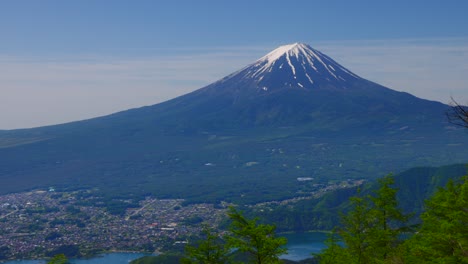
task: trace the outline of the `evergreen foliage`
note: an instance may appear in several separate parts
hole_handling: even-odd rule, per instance
[[[398,247],[401,243],[400,239],[404,225],[407,219],[398,207],[396,196],[396,190],[391,187],[394,183],[394,177],[389,175],[379,180],[379,189],[372,195],[362,197],[358,191],[358,196],[350,198],[352,209],[347,214],[342,216],[342,227],[338,229],[337,234],[344,245],[339,244],[335,234],[331,236],[327,242],[329,247],[318,255],[322,263],[379,263],[384,262],[392,256],[397,251]]]
[[[380,259],[387,259],[389,255],[393,252],[398,244],[401,243],[399,237],[406,228],[405,224],[408,219],[399,208],[396,196],[397,190],[391,187],[395,182],[393,176],[389,175],[378,180],[380,188],[375,192],[375,196],[371,196],[370,198],[373,204],[373,208],[371,210],[371,215],[373,223],[372,233],[371,236],[375,245],[373,249],[374,256]]]
[[[230,250],[224,243],[218,234],[213,232],[208,226],[205,226],[203,230],[204,239],[200,240],[197,247],[190,245],[187,246],[185,250],[187,255],[182,259],[181,263],[186,264],[218,264],[231,263],[230,256]]]
[[[232,235],[228,236],[228,243],[232,248],[236,248],[242,252],[247,252],[251,256],[250,263],[263,264],[268,264],[281,263],[279,260],[279,256],[287,251],[283,246],[286,245],[287,241],[284,237],[275,237],[275,225],[260,224],[256,223],[258,219],[247,219],[238,211],[234,208],[230,207],[228,215],[232,221],[230,228]]]
[[[441,189],[430,199],[426,202],[426,210],[421,217],[423,221],[421,227],[415,235],[407,241],[406,246],[410,254],[406,256],[407,262],[418,263],[468,263],[468,176],[465,176],[460,183],[455,183],[451,180],[445,188]]]
[[[205,227],[204,232],[205,239],[198,242],[198,247],[190,245],[186,247],[186,256],[181,263],[192,264],[218,264],[233,263],[231,256],[233,251],[237,251],[243,254],[236,256],[247,257],[248,263],[267,264],[283,263],[278,257],[288,251],[282,246],[286,245],[287,241],[284,237],[275,237],[275,226],[271,225],[257,223],[257,219],[248,219],[240,212],[233,207],[229,207],[228,215],[231,220],[230,229],[230,234],[225,236],[223,242],[218,234],[213,234],[209,228]]]
[[[379,181],[380,186],[379,190],[375,192],[375,196],[361,197],[353,197],[351,201],[353,208],[349,213],[343,216],[341,229],[329,237],[326,243],[329,247],[317,255],[321,263],[439,263],[468,263],[468,176],[463,177],[459,183],[449,182],[445,188],[440,188],[426,203],[425,211],[421,216],[422,224],[410,238],[403,241],[404,232],[409,230],[402,228],[408,218],[399,211],[395,197],[397,192],[391,186],[394,182],[392,177],[388,176]]]
[[[54,256],[46,263],[49,264],[67,264],[69,263],[67,257],[63,254],[58,254]]]

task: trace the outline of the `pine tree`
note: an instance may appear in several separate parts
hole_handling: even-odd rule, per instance
[[[375,259],[386,259],[394,252],[398,245],[403,242],[398,238],[401,234],[408,217],[404,215],[398,207],[396,196],[397,190],[391,187],[394,183],[394,179],[391,174],[378,180],[380,187],[375,193],[375,196],[370,198],[374,204],[371,212],[373,219],[372,237],[373,253]]]
[[[67,264],[69,263],[67,257],[63,254],[57,254],[50,259],[47,264]]]
[[[369,199],[360,197],[352,197],[351,202],[353,209],[348,214],[343,216],[342,221],[343,227],[339,229],[338,233],[341,237],[345,245],[342,255],[349,256],[348,263],[372,263],[371,260],[372,250],[371,244],[373,232],[370,231],[373,226],[373,221]],[[346,259],[345,262],[340,263],[346,263]]]
[[[318,254],[312,254],[319,259],[320,264],[329,264],[344,263],[352,258],[348,253],[339,243],[341,241],[340,237],[335,229],[333,232],[328,235],[324,243],[327,247],[325,250]]]
[[[401,226],[404,225],[407,219],[398,208],[396,197],[396,190],[390,186],[394,184],[393,176],[389,175],[379,180],[379,184],[380,188],[374,193],[374,196],[366,196],[362,197],[360,191],[358,191],[358,196],[350,199],[352,209],[346,215],[342,216],[342,224],[337,233],[341,239],[343,246],[336,242],[331,243],[328,248],[318,255],[321,263],[340,263],[356,263],[360,264],[371,263],[383,263],[396,253],[400,242],[399,237],[402,232]]]
[[[182,264],[222,264],[231,263],[230,256],[229,258],[230,249],[226,247],[226,246],[218,234],[213,232],[207,225],[203,229],[204,240],[200,240],[197,247],[189,245],[185,248],[186,253],[186,257],[182,259]]]
[[[237,249],[241,252],[248,253],[250,257],[250,263],[263,264],[271,264],[280,263],[279,258],[280,255],[286,253],[287,250],[283,247],[287,242],[286,238],[275,236],[275,225],[258,224],[256,219],[248,220],[238,211],[234,207],[230,207],[228,215],[232,221],[230,228],[231,234],[228,238],[228,242],[231,247]]]
[[[406,257],[407,262],[418,263],[468,263],[468,176],[465,176],[460,183],[449,182],[446,187],[438,190],[426,203],[426,210],[421,217],[423,222],[419,231],[410,239],[406,243],[409,253]]]

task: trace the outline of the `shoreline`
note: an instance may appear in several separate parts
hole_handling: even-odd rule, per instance
[[[95,254],[85,255],[81,256],[83,257],[75,258],[71,258],[68,260],[86,260],[96,258],[104,257],[104,255],[117,253],[128,254],[146,254],[151,256],[151,255],[155,256],[161,254],[161,252],[136,251],[128,250],[107,250],[109,251],[103,251]],[[53,257],[42,257],[25,259],[27,258],[18,258],[12,259],[0,260],[0,264],[12,261],[46,261],[46,262],[52,258]]]
[[[281,232],[277,233],[277,235],[290,234],[297,234],[314,233],[324,233],[329,234],[333,232],[332,230],[309,230],[300,232],[294,231],[289,231]]]
[[[102,257],[107,254],[119,253],[140,254],[146,254],[149,256],[155,256],[160,255],[165,253],[157,250],[151,252],[149,251],[127,250],[113,249],[105,250],[96,252],[93,254],[86,254],[80,257],[76,258],[70,258],[70,260],[83,260],[97,258]],[[299,234],[316,233],[320,233],[329,234],[333,232],[330,230],[310,230],[306,231],[300,232],[289,231],[277,233],[277,236],[292,234]],[[52,258],[44,256],[45,257],[29,258],[31,259],[18,258],[12,259],[0,260],[0,264],[11,261],[29,261],[40,260],[47,261]]]

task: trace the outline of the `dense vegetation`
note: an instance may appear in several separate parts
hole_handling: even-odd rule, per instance
[[[388,176],[379,180],[380,187],[373,196],[359,196],[350,198],[352,210],[342,217],[342,223],[337,231],[339,238],[331,236],[328,242],[329,246],[320,256],[321,263],[353,263],[376,263],[381,260],[387,259],[393,252],[394,248],[400,241],[403,231],[405,231],[407,218],[397,206],[396,194],[396,190],[390,187],[395,182],[392,177]],[[338,241],[342,241],[344,246],[339,245]]]
[[[396,190],[390,187],[394,179],[390,178],[382,180],[380,188],[374,196],[355,197],[351,200],[352,210],[342,218],[342,223],[335,234],[330,237],[328,243],[329,247],[319,255],[320,263],[432,263],[468,263],[468,175],[457,182],[450,181],[445,188],[440,189],[427,201],[425,210],[421,217],[423,223],[414,230],[410,231],[406,225],[406,218],[398,207],[395,196]]]
[[[56,254],[46,263],[49,264],[69,264],[68,258],[64,255],[66,254]]]

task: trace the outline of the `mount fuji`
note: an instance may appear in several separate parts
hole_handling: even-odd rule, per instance
[[[329,57],[305,44],[297,43],[279,47],[250,65],[210,85],[194,92],[159,105],[153,106],[152,110],[175,114],[169,117],[178,121],[174,126],[181,131],[198,133],[257,127],[307,126],[316,131],[323,129],[342,133],[344,128],[354,130],[359,129],[381,134],[386,134],[393,130],[407,127],[413,129],[426,129],[433,126],[440,127],[446,124],[444,113],[447,109],[446,105],[417,98],[407,93],[392,90],[362,78],[348,70]]]
[[[468,142],[468,137],[462,129],[452,126],[446,121],[445,114],[449,106],[392,90],[358,76],[326,55],[301,42],[279,47],[246,67],[196,91],[156,105],[129,110],[98,118],[59,125],[22,130],[0,131],[0,179],[4,184],[0,185],[0,193],[21,191],[52,186],[59,188],[99,188],[103,193],[133,196],[180,197],[198,201],[233,201],[256,202],[304,195],[311,192],[317,185],[343,179],[369,179],[415,166],[436,165],[468,161],[468,152],[465,147]],[[299,178],[313,179],[304,183]]]

